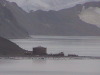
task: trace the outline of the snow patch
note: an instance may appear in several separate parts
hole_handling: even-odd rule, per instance
[[[96,25],[96,26],[100,27],[100,8],[96,7],[90,7],[84,10],[82,10],[82,11],[79,15],[79,16],[81,20],[87,23]]]

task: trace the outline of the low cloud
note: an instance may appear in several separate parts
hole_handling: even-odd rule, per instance
[[[87,9],[83,9],[81,13],[79,15],[80,19],[87,23],[96,25],[96,26],[100,27],[100,8],[96,7],[90,7]]]
[[[34,10],[35,11],[35,10],[39,10],[39,9],[48,11],[47,10],[60,10],[65,8],[68,8],[80,3],[83,3],[88,1],[93,1],[93,0],[7,0],[11,2],[16,2],[20,7],[22,7],[24,10],[26,10],[26,11]],[[98,0],[94,0],[94,1],[98,1]],[[99,0],[100,1],[100,0]]]

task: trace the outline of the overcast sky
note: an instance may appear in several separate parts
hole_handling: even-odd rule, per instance
[[[100,1],[100,0],[9,0],[7,1],[15,2],[21,7],[25,10],[27,11],[34,10],[40,10],[38,9],[47,10],[58,10],[66,8],[71,7],[79,3],[83,3],[87,1]]]

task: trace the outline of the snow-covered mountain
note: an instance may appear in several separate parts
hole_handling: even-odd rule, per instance
[[[80,4],[85,2],[94,1],[100,1],[100,0],[9,0],[7,1],[15,2],[22,8],[26,11],[35,10],[33,11],[37,10],[41,10],[39,9],[47,11],[48,10],[59,10],[71,7],[75,6],[76,4]]]

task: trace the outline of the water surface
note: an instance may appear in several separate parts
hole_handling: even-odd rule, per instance
[[[27,50],[33,51],[32,50],[33,47],[42,46],[47,48],[47,52],[50,53],[56,53],[63,52],[66,54],[64,55],[73,54],[77,54],[81,56],[100,56],[100,37],[98,36],[79,36],[81,37],[75,36],[32,36],[32,38],[30,39],[11,39],[11,41],[15,42],[17,44],[21,47]]]
[[[0,75],[100,75],[100,60],[82,59],[83,60],[75,59],[37,59],[33,58],[35,59],[16,59],[18,60],[12,59],[0,59]]]

